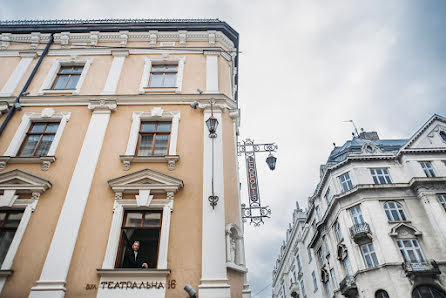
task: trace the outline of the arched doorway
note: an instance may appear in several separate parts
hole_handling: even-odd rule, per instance
[[[442,290],[436,287],[429,285],[420,285],[415,288],[412,293],[412,298],[446,298],[446,293]]]

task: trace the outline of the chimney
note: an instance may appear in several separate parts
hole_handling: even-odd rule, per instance
[[[362,139],[366,140],[370,140],[374,141],[375,140],[379,140],[379,137],[377,132],[375,131],[367,132],[362,130],[360,134],[359,133],[359,138]]]

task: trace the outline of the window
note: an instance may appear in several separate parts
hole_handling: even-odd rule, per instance
[[[318,287],[316,275],[314,271],[312,273],[312,278],[314,287],[314,291],[315,293],[318,289]]]
[[[378,290],[375,294],[375,298],[389,298],[389,297],[388,293],[384,290]]]
[[[444,131],[440,131],[440,133],[439,134],[443,141],[446,142],[446,133]]]
[[[425,162],[420,162],[420,164],[425,173],[427,177],[436,177],[434,170],[432,166],[431,162],[427,161]]]
[[[335,232],[338,242],[341,242],[339,241],[343,240],[343,236],[341,231],[340,226],[338,221],[336,221],[334,225],[334,228]]]
[[[298,254],[296,257],[298,267],[298,271],[301,272],[302,272],[302,267],[299,256]]]
[[[313,232],[316,233],[317,229],[316,226],[316,222],[315,219],[312,223]]]
[[[297,278],[296,273],[297,272],[293,271],[294,281],[297,283],[298,282]]]
[[[430,285],[422,285],[417,287],[416,287],[412,293],[412,298],[446,298],[446,293],[440,289],[432,286]]]
[[[318,219],[320,221],[322,217],[321,216],[320,210],[319,206],[316,206],[315,208]]]
[[[134,241],[140,241],[140,247],[139,252],[144,259],[141,259],[148,264],[150,268],[157,268],[158,252],[161,227],[162,214],[161,211],[126,211],[124,215],[123,223],[121,227],[121,236],[115,268],[125,268],[124,260],[127,252],[128,254]]]
[[[176,79],[177,75],[178,65],[153,65],[151,70],[149,88],[172,88],[176,87]]]
[[[357,205],[357,206],[350,208],[350,212],[354,226],[355,225],[363,224],[364,222],[364,221],[361,210],[360,205]]]
[[[338,177],[340,181],[343,192],[345,192],[352,189],[353,187],[353,185],[350,178],[349,172],[346,173]]]
[[[388,169],[384,168],[378,168],[376,169],[370,169],[371,174],[373,178],[375,184],[391,184],[392,182],[390,176],[388,172]]]
[[[445,210],[446,210],[446,194],[439,194],[438,197],[439,201]]]
[[[59,124],[60,123],[54,122],[36,122],[32,123],[27,133],[24,141],[18,155],[24,157],[31,157],[35,156],[38,157],[42,156],[46,156],[50,148],[56,134]]]
[[[142,121],[139,134],[140,134],[137,156],[161,156],[168,155],[169,135],[170,137],[171,123],[169,122],[158,122],[150,121],[148,122],[143,122]]]
[[[321,264],[322,265],[326,264],[325,263],[325,255],[324,257],[322,246],[317,252],[318,257]]]
[[[76,87],[83,70],[83,66],[61,66],[58,71],[55,79],[51,89],[57,90],[64,89],[76,89]]]
[[[335,289],[335,291],[338,287],[338,285],[334,269],[330,269],[330,274],[333,285],[333,289]]]
[[[0,211],[0,268],[4,261],[10,246],[22,217],[23,213],[22,211],[9,211]]]
[[[331,286],[329,281],[327,279],[327,283],[326,281],[325,285],[328,295],[328,297],[332,297],[333,293]]]
[[[361,251],[363,256],[364,261],[367,268],[371,268],[375,267],[379,265],[374,249],[373,243],[367,243],[369,244],[364,244],[360,246]]]
[[[309,247],[307,247],[307,251],[309,260],[310,263],[312,260],[311,248]]]
[[[353,274],[351,266],[349,259],[349,258],[350,257],[346,256],[343,261],[344,268],[347,276],[353,276]]]
[[[403,256],[405,262],[416,263],[424,263],[426,262],[418,242],[416,239],[410,239],[408,240],[397,240],[398,245],[401,252]]]
[[[324,246],[326,251],[326,255],[329,255],[330,254],[330,250],[329,249],[327,239],[325,234],[322,238],[323,240]]]
[[[333,196],[331,192],[330,187],[328,187],[326,192],[324,196],[325,200],[327,201],[327,205],[329,205],[333,197]]]
[[[305,297],[306,297],[306,295],[304,283],[302,279],[300,282],[302,292],[302,296]]]
[[[389,201],[384,204],[384,209],[386,214],[389,221],[403,221],[407,220],[404,210],[401,204],[397,202],[393,201]]]

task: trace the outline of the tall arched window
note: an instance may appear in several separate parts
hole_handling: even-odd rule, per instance
[[[412,298],[446,298],[446,293],[442,290],[439,288],[429,285],[422,285],[415,288],[412,293]]]
[[[445,141],[446,143],[446,133],[444,131],[440,131],[440,134],[439,132],[441,139],[442,137],[443,141]]]
[[[389,298],[389,297],[388,293],[384,290],[381,289],[381,290],[376,291],[375,296],[375,298]]]
[[[393,201],[389,201],[384,204],[384,209],[386,214],[389,221],[403,221],[407,220],[403,207],[400,203]]]

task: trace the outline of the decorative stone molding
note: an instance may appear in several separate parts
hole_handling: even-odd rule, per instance
[[[216,31],[208,31],[209,45],[210,47],[214,47],[215,46],[216,38]]]
[[[178,32],[179,38],[179,46],[184,47],[186,43],[187,39],[187,31],[180,31]]]
[[[101,32],[97,31],[93,31],[91,32],[90,33],[90,45],[92,46],[96,46],[99,40],[99,33]]]
[[[184,66],[187,57],[181,56],[170,56],[167,54],[165,54],[160,57],[145,57],[145,63],[142,77],[141,77],[139,93],[143,94],[147,92],[170,92],[181,93],[182,89]],[[161,65],[177,65],[177,74],[175,87],[171,88],[149,88],[150,75],[151,71],[153,65]]]
[[[0,101],[0,117],[3,114],[7,113],[9,110],[9,105],[7,101]]]
[[[339,243],[337,246],[337,258],[339,261],[343,261],[348,255],[347,248],[345,244],[343,243]]]
[[[32,32],[31,35],[31,41],[30,48],[34,50],[38,47],[40,40],[40,33],[38,32]]]
[[[16,157],[4,156],[0,156],[0,171],[6,168],[7,164],[36,164],[40,163],[42,164],[41,169],[42,171],[46,171],[50,168],[51,164],[52,163],[56,160],[55,156],[30,157]]]
[[[126,46],[127,44],[128,39],[129,31],[122,31],[118,32],[120,33],[120,45],[122,46]]]
[[[235,223],[231,223],[226,226],[226,264],[227,268],[229,268],[239,272],[247,272],[247,269],[245,265],[244,254],[244,245],[242,232],[240,228]]]
[[[422,236],[422,232],[415,227],[409,223],[404,222],[396,225],[392,227],[390,232],[389,235],[396,238],[401,239],[412,239],[415,237]]]
[[[12,34],[10,33],[2,33],[0,37],[1,37],[1,41],[2,41],[0,45],[0,50],[5,50],[9,47],[11,39]]]
[[[59,39],[57,40],[55,37],[55,42],[57,41],[59,41],[62,47],[63,48],[64,48],[69,44],[70,38],[70,32],[63,32],[59,35]]]
[[[88,105],[88,109],[92,110],[94,112],[107,112],[116,111],[117,107],[117,103],[116,100],[112,99],[91,99]]]
[[[155,47],[156,45],[157,39],[157,35],[158,31],[149,31],[149,43],[150,47]]]

